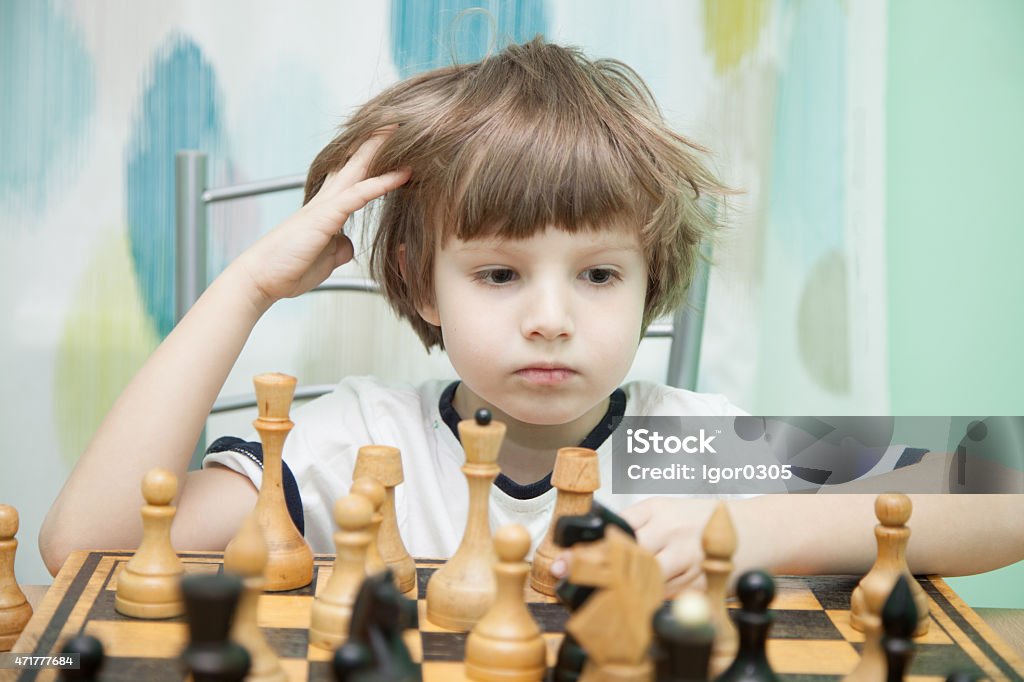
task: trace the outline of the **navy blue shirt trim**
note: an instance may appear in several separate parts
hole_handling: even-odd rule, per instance
[[[287,464],[282,459],[282,483],[287,508],[292,520],[300,534],[304,535],[304,518],[300,492],[295,478]],[[211,454],[228,451],[234,452],[247,457],[263,469],[263,459],[262,444],[257,442],[248,442],[236,437],[227,436],[219,438],[208,447],[206,454]]]
[[[622,389],[618,388],[610,396],[608,409],[602,419],[578,446],[595,450],[606,441],[624,416],[626,403],[626,395]],[[495,485],[511,497],[522,500],[535,499],[552,488],[550,473],[540,480],[526,484],[519,484],[500,472],[495,481]],[[458,424],[461,419],[452,404],[453,398],[460,381],[453,381],[443,392],[439,400],[439,411],[443,420],[458,440],[459,439]]]

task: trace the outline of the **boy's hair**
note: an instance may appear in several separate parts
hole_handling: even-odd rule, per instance
[[[440,329],[421,320],[416,307],[434,301],[433,269],[435,249],[453,235],[464,240],[486,236],[514,239],[529,237],[551,225],[572,232],[635,224],[649,268],[643,326],[680,305],[697,263],[701,241],[709,238],[715,225],[708,206],[698,203],[701,194],[720,195],[727,191],[694,154],[705,150],[669,129],[646,85],[636,72],[616,59],[588,60],[578,49],[548,44],[539,35],[527,44],[515,44],[477,63],[440,68],[397,83],[363,105],[311,164],[305,187],[305,203],[318,192],[327,175],[342,168],[362,142],[385,126],[399,126],[380,148],[367,170],[370,177],[401,166],[412,169],[410,180],[380,200],[378,225],[370,253],[370,271],[395,311],[410,322],[427,349],[443,346]],[[405,275],[399,267],[400,246],[405,245]]]

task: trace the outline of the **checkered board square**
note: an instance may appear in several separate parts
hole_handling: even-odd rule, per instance
[[[183,618],[150,621],[127,618],[113,610],[117,576],[131,552],[76,552],[65,565],[13,651],[40,656],[57,654],[66,638],[84,632],[99,637],[108,655],[101,673],[102,680],[182,680],[185,672],[177,659],[188,638]],[[864,637],[849,626],[849,597],[858,579],[844,575],[807,578],[779,577],[772,609],[775,618],[767,651],[774,670],[786,680],[839,680],[857,665]],[[919,582],[929,596],[932,622],[928,633],[918,640],[909,680],[942,680],[952,670],[965,670],[992,680],[1024,680],[1022,660],[939,578],[920,578]],[[331,652],[308,645],[308,624],[313,601],[330,574],[333,556],[317,556],[313,582],[308,587],[288,592],[263,594],[259,606],[259,622],[269,643],[277,651],[291,680],[333,680],[330,667]],[[446,631],[425,619],[425,588],[431,574],[444,562],[436,560],[418,560],[419,627],[405,634],[414,658],[422,663],[424,682],[458,682],[465,679],[462,663],[466,634]],[[569,613],[552,599],[528,589],[524,597],[547,642],[549,666],[553,665]],[[221,553],[182,553],[188,572],[221,572]],[[56,670],[23,670],[17,680],[56,680]]]

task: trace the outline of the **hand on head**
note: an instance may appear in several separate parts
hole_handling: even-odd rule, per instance
[[[233,265],[246,273],[254,285],[255,302],[266,307],[283,298],[298,296],[318,286],[338,267],[350,261],[353,256],[352,242],[341,230],[351,214],[406,182],[410,176],[409,169],[398,169],[373,177],[366,177],[367,170],[376,152],[394,129],[383,129],[361,144],[344,167],[327,176],[317,194],[294,214],[267,234],[238,258]]]

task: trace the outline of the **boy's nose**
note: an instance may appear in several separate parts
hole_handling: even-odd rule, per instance
[[[552,340],[562,337],[570,337],[574,330],[571,308],[571,292],[566,288],[550,284],[536,287],[525,299],[522,320],[524,337],[537,337]]]

